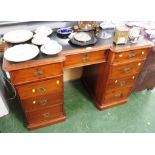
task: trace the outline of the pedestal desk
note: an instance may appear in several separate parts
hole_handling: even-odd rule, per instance
[[[125,103],[131,93],[135,83],[136,79],[142,68],[144,64],[150,49],[153,45],[149,41],[145,40],[139,44],[131,45],[117,46],[113,45],[111,40],[107,41],[99,41],[95,46],[84,48],[78,48],[72,47],[64,42],[61,43],[63,47],[63,51],[56,56],[46,56],[40,53],[35,59],[25,62],[17,63],[13,63],[8,61],[4,59],[3,64],[3,69],[10,74],[10,79],[14,86],[17,92],[22,108],[24,112],[27,124],[27,128],[31,130],[59,122],[64,121],[66,117],[64,109],[64,93],[63,70],[66,69],[79,67],[84,66],[83,74],[81,79],[92,98],[96,107],[101,110]]]

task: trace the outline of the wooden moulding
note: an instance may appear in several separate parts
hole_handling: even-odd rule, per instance
[[[30,130],[32,130],[47,126],[62,122],[66,120],[66,115],[65,114],[63,115],[50,120],[41,122],[39,123],[31,124],[27,124],[26,127]]]
[[[100,105],[102,104],[95,103],[95,106],[100,110],[104,110],[118,105],[125,104],[128,100],[129,99],[124,99],[122,100],[113,102],[110,104],[106,104]]]

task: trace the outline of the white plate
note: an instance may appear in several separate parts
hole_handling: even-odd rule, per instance
[[[42,45],[51,40],[49,37],[43,37],[39,39],[35,38],[32,39],[32,43],[36,45]]]
[[[13,43],[19,43],[24,42],[29,40],[33,37],[33,33],[31,31],[25,30],[13,30],[15,31],[11,31],[5,34],[4,35],[3,39],[8,42]]]
[[[84,32],[78,32],[80,33],[76,33],[74,36],[75,40],[82,42],[86,42],[91,40],[91,36],[88,34]]]
[[[39,54],[39,48],[37,46],[30,44],[19,44],[21,45],[17,45],[7,49],[4,54],[5,59],[6,59],[13,62],[20,62],[29,60],[35,57]]]
[[[37,28],[35,32],[37,34],[42,34],[47,36],[51,34],[53,31],[50,27],[46,26],[41,26]]]
[[[53,43],[53,47],[52,45],[51,48],[47,50],[45,45],[41,46],[41,52],[48,55],[52,55],[57,54],[62,51],[62,46],[61,45],[57,43]]]

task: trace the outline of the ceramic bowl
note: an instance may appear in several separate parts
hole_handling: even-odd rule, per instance
[[[70,28],[61,28],[57,30],[57,35],[61,38],[68,38],[68,36],[74,31]]]

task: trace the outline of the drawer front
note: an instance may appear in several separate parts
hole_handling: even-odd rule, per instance
[[[133,62],[128,64],[115,66],[113,64],[111,67],[110,74],[110,78],[117,78],[127,76],[138,73],[140,70],[144,62],[145,61],[140,61],[136,62]]]
[[[116,53],[114,55],[114,60],[113,58],[114,63],[119,63],[126,62],[132,60],[141,59],[145,59],[148,53],[148,50],[146,49],[142,49],[138,50],[134,50],[126,52]]]
[[[57,63],[53,64],[44,66],[40,66],[32,68],[24,69],[11,72],[11,78],[14,84],[19,84],[21,83],[34,81],[40,79],[48,78],[54,76],[61,74],[62,74],[62,64],[60,63]]]
[[[45,109],[32,112],[26,112],[26,116],[28,123],[36,123],[44,121],[47,121],[62,115],[64,114],[64,110],[62,109],[64,109],[63,104],[59,104],[61,105],[57,105],[51,108],[47,108]]]
[[[21,100],[22,108],[23,106],[24,111],[28,112],[30,111],[41,110],[41,109],[56,105],[57,104],[62,104],[63,102],[63,93],[51,93],[51,94],[40,96],[29,98],[30,99]]]
[[[19,86],[16,87],[16,88],[21,100],[24,99],[26,99],[32,97],[36,97],[42,95],[44,95],[52,93],[62,93],[63,91],[63,77],[61,76],[62,77],[54,78],[49,80],[45,80],[40,82],[36,82],[32,83]]]
[[[112,79],[109,80],[107,90],[116,89],[122,88],[125,87],[134,86],[132,85],[136,82],[135,81],[137,75],[130,75],[132,76],[122,78],[118,78]]]
[[[102,50],[103,51],[90,52],[78,54],[71,55],[67,55],[66,58],[65,62],[64,63],[64,67],[69,68],[75,67],[76,65],[76,67],[80,66],[84,66],[84,65],[97,63],[106,61],[106,52]]]
[[[132,88],[133,87],[128,87],[121,89],[117,90],[119,89],[115,90],[107,91],[104,98],[104,103],[107,104],[111,104],[113,102],[119,101],[125,99],[130,95]]]

